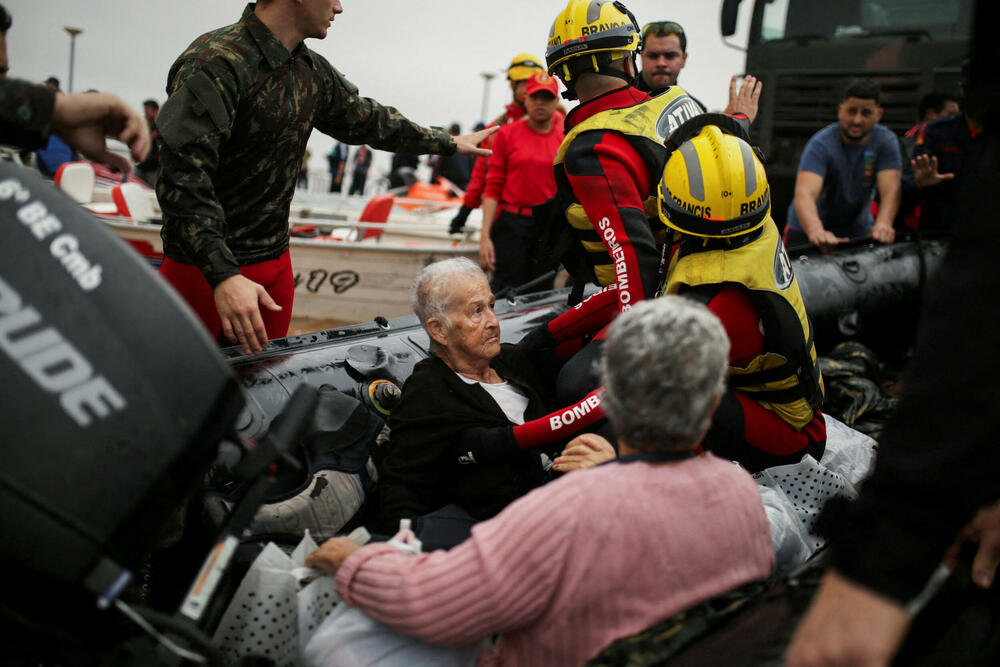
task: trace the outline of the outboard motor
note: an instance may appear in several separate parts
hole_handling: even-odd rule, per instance
[[[0,164],[0,380],[0,535],[0,559],[5,577],[0,619],[5,634],[22,643],[45,637],[84,645],[123,617],[97,611],[113,603],[145,556],[175,534],[187,500],[197,490],[224,434],[230,431],[243,402],[238,386],[212,341],[179,298],[127,246],[79,206],[33,173],[8,163]]]

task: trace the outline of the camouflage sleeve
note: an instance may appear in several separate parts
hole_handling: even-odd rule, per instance
[[[160,168],[156,193],[163,213],[163,234],[165,249],[177,252],[200,269],[213,288],[225,279],[239,273],[239,265],[225,242],[225,221],[224,212],[215,192],[212,176],[218,167],[220,147],[230,134],[237,101],[237,86],[234,76],[223,67],[214,68],[202,62],[189,59],[172,73],[169,85],[169,95],[157,118],[160,155]]]
[[[341,141],[352,144],[368,144],[375,148],[396,153],[422,154],[429,153],[449,156],[455,154],[456,146],[447,132],[440,128],[426,128],[409,120],[393,107],[386,107],[371,99],[359,96],[357,87],[321,58],[317,58],[326,72],[328,84],[328,106],[319,116],[316,125],[317,129]]]
[[[44,147],[49,131],[55,98],[55,93],[47,87],[16,79],[2,78],[0,82],[0,143],[30,149]]]

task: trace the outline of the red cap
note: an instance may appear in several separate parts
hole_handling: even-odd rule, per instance
[[[536,72],[531,75],[527,82],[526,89],[526,94],[530,95],[543,90],[550,92],[553,96],[558,97],[558,84],[555,78],[544,72]]]

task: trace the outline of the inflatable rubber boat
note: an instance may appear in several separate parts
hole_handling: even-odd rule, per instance
[[[266,523],[266,508],[301,497],[301,484],[315,484],[320,469],[342,473],[340,489],[354,487],[358,506],[337,518],[341,529],[355,520],[372,482],[367,454],[377,442],[383,420],[414,364],[428,354],[427,338],[414,317],[376,318],[371,323],[275,340],[261,355],[245,356],[233,347],[220,354],[182,303],[120,239],[35,175],[9,164],[0,167],[0,335],[0,407],[4,425],[0,446],[5,462],[0,484],[2,540],[0,558],[10,574],[0,611],[9,656],[68,664],[134,641],[145,651],[133,664],[182,664],[192,650],[213,664],[221,659],[207,638],[217,612],[227,566],[248,527],[282,533],[283,526]],[[902,241],[890,247],[855,246],[824,255],[793,255],[792,262],[816,326],[844,331],[844,312],[857,313],[846,321],[863,329],[870,315],[917,302],[919,290],[944,251],[941,241]],[[150,553],[176,541],[184,526],[184,508],[204,490],[205,477],[222,469],[229,478],[209,484],[239,492],[219,495],[221,526],[193,567],[175,562],[176,578],[189,583],[178,607],[144,607],[141,591]],[[566,290],[500,296],[497,307],[504,342],[514,342],[566,304]],[[301,455],[303,442],[313,446],[312,455]]]

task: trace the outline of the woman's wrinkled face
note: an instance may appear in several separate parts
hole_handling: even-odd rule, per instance
[[[449,306],[446,312],[452,325],[444,331],[444,341],[440,343],[447,351],[450,358],[459,365],[491,360],[500,353],[500,331],[499,322],[494,312],[495,300],[487,282],[483,279],[471,280],[454,285]]]

